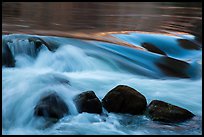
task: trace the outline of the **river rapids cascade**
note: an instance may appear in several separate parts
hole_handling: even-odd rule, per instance
[[[124,45],[120,43],[87,39],[71,38],[62,37],[19,34],[2,35],[2,127],[3,134],[72,134],[76,135],[99,134],[120,134],[124,135],[131,134],[141,135],[164,134],[202,134],[202,56],[202,44],[196,42],[194,36],[189,34],[181,35],[157,33],[149,33],[131,32],[127,33],[109,34],[114,38],[133,46]],[[148,104],[153,100],[159,100],[167,102],[186,109],[196,115],[191,119],[181,123],[174,123],[170,124],[154,121],[144,115],[137,115],[109,112],[102,106],[102,114],[85,112],[79,113],[77,108],[73,100],[79,94],[86,91],[93,91],[96,96],[101,101],[109,91],[119,85],[126,85],[135,89],[145,96]],[[56,93],[64,102],[69,107],[64,111],[70,113],[62,116],[58,121],[53,124],[42,118],[34,115],[35,108],[41,98],[53,92]]]

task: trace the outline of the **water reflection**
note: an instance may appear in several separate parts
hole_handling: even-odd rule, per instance
[[[145,31],[151,31],[155,32],[166,30],[187,32],[197,36],[198,41],[202,41],[202,3],[200,2],[187,3],[177,2],[53,2],[33,2],[29,3],[19,2],[3,2],[2,6],[3,10],[2,16],[3,24],[2,28],[3,33],[19,32],[28,33],[32,30],[41,30],[45,31],[48,30],[70,32],[72,31],[77,32],[89,32],[112,31],[136,30]],[[50,32],[50,36],[55,33]]]

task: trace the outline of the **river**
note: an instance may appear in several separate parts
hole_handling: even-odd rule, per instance
[[[8,67],[2,66],[2,134],[44,134],[49,135],[53,134],[86,135],[121,135],[202,135],[202,3],[162,2],[81,2],[69,2],[41,3],[35,2],[31,3],[15,2],[2,2],[2,47],[6,42],[15,60],[15,67]],[[109,113],[103,108],[104,115],[85,113],[78,113],[73,103],[73,97],[82,92],[92,90],[100,100],[112,89],[118,85],[127,85],[137,90],[146,97],[148,105],[153,100],[158,99],[187,109],[196,115],[192,119],[182,123],[170,124],[165,124],[153,121],[144,115],[139,116],[135,115],[115,113]],[[33,115],[35,106],[42,95],[46,94],[50,91],[55,91],[63,98],[70,109],[71,114],[64,117],[50,127],[42,128],[46,121]],[[44,45],[37,53],[33,47],[34,44],[28,40],[35,37],[57,46],[54,52]],[[69,84],[59,82],[58,79],[69,81]]]

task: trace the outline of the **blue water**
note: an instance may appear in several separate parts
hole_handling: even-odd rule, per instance
[[[201,45],[195,44],[201,49],[186,49],[179,45],[178,39],[187,39],[195,43],[193,35],[174,35],[133,32],[125,34],[109,34],[112,36],[133,45],[133,47],[124,46],[120,43],[103,42],[101,41],[72,38],[18,34],[8,35],[2,35],[3,41],[12,40],[7,43],[15,58],[16,62],[14,69],[2,66],[2,127],[3,134],[72,134],[77,135],[98,134],[129,134],[144,135],[169,134],[173,135],[178,134],[189,134],[198,135],[202,134],[202,49]],[[145,96],[148,104],[153,100],[157,99],[162,100],[187,109],[197,116],[183,123],[173,124],[164,124],[152,121],[148,117],[142,116],[137,116],[126,114],[109,113],[103,108],[103,115],[84,113],[78,113],[72,100],[74,96],[84,91],[93,90],[100,100],[113,88],[120,84],[130,86],[137,90]],[[43,119],[33,116],[34,108],[41,96],[50,90],[54,90],[63,98],[70,109],[71,114],[66,116],[55,124],[47,128],[43,128],[46,122]],[[167,64],[170,69],[175,68],[179,72],[185,73],[188,77],[173,76],[168,74],[156,65],[158,61],[168,56],[174,60],[178,60],[187,63],[189,67],[185,69],[174,64]],[[44,45],[36,55],[33,48],[33,43],[28,43],[28,38],[33,36],[38,37],[51,44],[57,45],[56,51],[52,52]],[[166,53],[166,55],[159,54],[148,50],[140,45],[144,42],[151,43],[162,51]],[[70,85],[58,82],[57,79],[62,79],[70,81]]]

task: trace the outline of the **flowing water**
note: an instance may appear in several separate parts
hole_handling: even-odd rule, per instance
[[[176,135],[174,134],[198,135],[202,134],[202,15],[202,3],[196,3],[190,4],[184,3],[120,3],[3,3],[3,23],[2,46],[7,44],[15,60],[15,67],[8,67],[2,66],[2,134],[65,134],[82,135],[95,134],[99,135],[103,134],[108,135],[130,134],[139,135]],[[135,115],[115,113],[108,113],[103,107],[103,114],[78,113],[72,99],[78,94],[85,91],[93,90],[100,101],[113,88],[118,85],[127,85],[137,90],[145,96],[148,104],[153,100],[158,99],[187,109],[196,115],[190,120],[180,123],[171,124],[156,122],[143,115]],[[70,113],[51,126],[45,127],[46,123],[44,119],[34,116],[34,108],[41,97],[52,91],[56,91],[69,107]],[[41,47],[36,50],[31,38],[41,40],[45,42]],[[6,54],[2,49],[2,56]],[[45,43],[52,46],[47,46]]]

